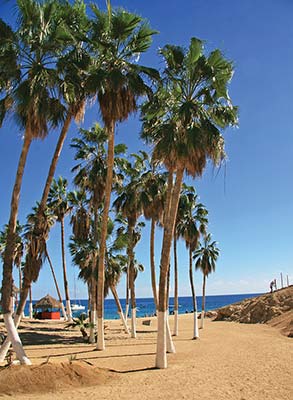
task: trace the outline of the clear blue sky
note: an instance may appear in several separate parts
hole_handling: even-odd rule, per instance
[[[150,0],[112,1],[112,3],[144,16],[160,34],[155,37],[151,50],[140,59],[142,63],[160,68],[162,64],[156,53],[158,48],[168,43],[187,46],[191,37],[195,36],[205,40],[207,49],[220,48],[228,58],[234,61],[235,71],[230,91],[233,102],[240,106],[240,124],[238,129],[227,131],[225,135],[228,158],[226,167],[218,171],[208,167],[202,179],[193,181],[202,202],[208,207],[210,214],[210,229],[221,250],[216,273],[208,279],[207,294],[247,293],[267,291],[270,280],[279,277],[281,271],[293,281],[293,247],[292,243],[293,209],[293,187],[292,183],[293,165],[293,130],[292,126],[293,104],[293,27],[292,23],[293,5],[292,0],[247,0],[243,1],[227,0]],[[20,221],[24,222],[27,214],[40,196],[56,141],[57,135],[53,133],[44,142],[34,141],[27,163],[20,202]],[[1,156],[0,181],[0,226],[7,222],[11,192],[22,142],[20,131],[12,120],[7,120],[0,132],[0,152]],[[136,281],[138,298],[151,296],[149,267],[149,227],[147,226],[137,250],[137,259],[145,265],[145,271]],[[125,123],[118,126],[116,142],[127,142],[130,151],[137,151],[142,147],[138,135],[140,128],[138,118],[134,117]],[[57,173],[71,179],[70,170],[73,164],[73,154],[69,147],[70,140],[76,133],[78,128],[72,124],[58,168]],[[180,295],[190,295],[188,276],[188,261],[186,248],[182,242],[179,246],[180,282]],[[52,230],[48,246],[60,281],[62,282],[59,225]],[[55,294],[48,266],[44,264],[38,283],[33,286],[33,297],[37,298],[47,293]],[[14,22],[13,1],[1,0],[1,17],[8,21]],[[99,118],[97,108],[93,107],[87,113],[83,127],[88,128]],[[77,271],[71,264],[69,252],[67,260],[71,291],[73,296],[73,278]],[[77,297],[86,297],[86,290],[82,282],[77,282]],[[156,241],[156,261],[159,262],[161,234]],[[195,273],[197,292],[201,291],[201,274]],[[118,291],[124,298],[124,279]],[[100,0],[99,5],[104,8],[105,2]],[[71,230],[66,226],[68,236]]]

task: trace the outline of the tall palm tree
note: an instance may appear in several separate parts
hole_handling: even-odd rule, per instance
[[[114,143],[115,123],[125,121],[137,108],[137,98],[151,91],[141,76],[145,75],[149,77],[158,78],[158,73],[153,69],[141,66],[135,61],[138,55],[146,51],[150,46],[154,32],[141,17],[121,9],[116,11],[111,8],[110,0],[107,0],[107,12],[103,12],[92,4],[92,10],[94,15],[90,37],[92,45],[91,49],[97,60],[92,72],[90,86],[93,92],[97,93],[101,113],[107,133],[108,139],[107,162],[107,175],[106,179],[104,208],[101,232],[98,273],[98,338],[97,349],[102,351],[105,347],[103,323],[104,307],[103,293],[104,289],[104,262],[106,247],[107,226],[112,186],[114,155]]]
[[[90,298],[90,316],[91,324],[89,342],[93,343],[95,340],[94,332],[96,328],[96,269],[98,246],[98,229],[99,209],[102,204],[104,196],[105,186],[106,167],[105,162],[105,144],[106,138],[105,131],[97,124],[89,130],[80,130],[80,136],[72,141],[71,146],[76,150],[75,159],[79,163],[71,170],[76,173],[74,180],[75,185],[81,190],[89,194],[90,198],[89,200],[90,204],[89,211],[93,214],[92,231],[90,237],[93,253],[91,281],[88,287],[91,289]],[[76,238],[81,239],[80,235],[75,235]]]
[[[208,213],[206,209],[201,203],[197,203],[198,198],[194,191],[188,192],[182,194],[179,201],[179,206],[182,207],[179,213],[180,218],[177,223],[176,228],[178,236],[182,237],[185,241],[189,254],[189,274],[193,303],[194,326],[193,333],[193,339],[199,338],[198,326],[196,294],[193,276],[192,253],[197,248],[200,235],[205,233],[208,221],[207,216]]]
[[[114,200],[113,205],[117,212],[121,214],[127,221],[127,232],[128,242],[127,251],[128,259],[127,284],[129,281],[129,286],[131,297],[131,318],[132,324],[131,335],[134,339],[136,336],[136,311],[135,288],[135,280],[134,261],[135,257],[134,250],[135,246],[140,238],[140,232],[138,229],[141,227],[138,222],[139,217],[142,215],[145,196],[144,186],[142,183],[143,175],[146,169],[145,161],[146,161],[148,155],[141,151],[141,154],[134,154],[132,155],[135,159],[132,165],[129,161],[124,173],[127,180],[124,185],[119,188],[117,198]]]
[[[205,299],[206,279],[210,273],[214,272],[216,267],[216,262],[219,256],[220,251],[215,241],[211,242],[211,233],[204,236],[202,245],[195,250],[193,254],[193,259],[196,260],[195,268],[201,270],[203,274],[202,302],[201,323],[201,328],[205,327],[204,326],[205,306]]]
[[[163,215],[165,198],[166,186],[166,175],[155,171],[154,166],[151,170],[146,173],[143,180],[144,184],[144,189],[147,196],[147,201],[144,202],[143,207],[143,211],[145,219],[151,219],[150,246],[150,259],[151,279],[153,295],[156,312],[157,314],[158,306],[158,301],[156,279],[155,256],[155,230],[156,224],[162,224],[162,219]]]
[[[15,32],[1,20],[1,29],[6,35],[1,35],[0,52],[6,54],[6,59],[1,57],[1,70],[9,65],[13,65],[13,77],[5,77],[1,83],[1,91],[3,95],[0,109],[1,113],[0,122],[3,120],[8,109],[12,109],[24,131],[24,137],[22,149],[19,160],[11,201],[11,208],[8,227],[3,269],[2,294],[2,306],[6,327],[18,357],[21,363],[30,363],[24,352],[18,335],[12,320],[10,300],[14,246],[14,237],[16,225],[21,184],[28,153],[32,140],[36,138],[43,138],[48,134],[48,125],[57,126],[63,116],[64,108],[58,100],[56,84],[56,71],[54,67],[56,63],[56,55],[62,49],[66,32],[59,23],[60,10],[56,1],[52,0],[42,4],[34,0],[18,0],[18,27]]]
[[[194,177],[202,175],[208,158],[216,165],[225,157],[224,148],[224,141],[221,130],[237,123],[237,108],[232,106],[227,90],[227,86],[233,74],[232,63],[224,58],[219,50],[212,51],[208,56],[204,55],[203,41],[192,38],[188,49],[167,44],[160,52],[164,59],[166,67],[163,76],[164,80],[151,102],[147,102],[143,107],[143,129],[142,136],[153,144],[153,160],[164,164],[169,173],[164,220],[164,228],[160,267],[158,329],[156,365],[159,368],[167,368],[166,347],[167,281],[170,259],[170,252],[183,177],[185,172]]]
[[[61,234],[61,243],[62,259],[63,273],[64,287],[66,303],[66,311],[67,317],[70,321],[72,318],[72,314],[70,302],[69,290],[67,276],[66,260],[65,249],[65,243],[64,222],[65,216],[69,213],[71,208],[69,203],[68,198],[67,188],[68,184],[66,179],[60,176],[57,181],[54,178],[52,184],[48,197],[48,206],[56,217],[57,221],[60,222]]]
[[[35,249],[40,249],[41,253],[44,246],[41,242],[45,240],[46,236],[46,204],[59,157],[72,119],[79,121],[83,116],[86,93],[81,82],[85,75],[84,70],[88,63],[87,59],[81,51],[82,45],[80,41],[83,34],[87,26],[87,20],[85,12],[85,7],[80,1],[76,1],[72,6],[68,3],[58,3],[58,22],[61,28],[63,26],[64,33],[62,39],[63,47],[57,52],[56,57],[57,72],[56,77],[58,91],[65,105],[64,110],[64,121],[56,146],[52,159],[44,187],[43,192],[38,208],[38,215],[36,215],[34,227],[35,232],[31,236],[27,250],[28,258],[35,266],[39,265],[38,270],[34,272],[38,274],[41,264],[38,263],[42,258],[42,254],[38,254]],[[26,286],[22,287],[21,296],[22,301],[18,304],[24,308],[27,295],[30,289],[31,282],[26,281]],[[19,306],[15,317],[15,323],[18,324],[19,316],[22,312]],[[70,14],[70,19],[67,18]]]
[[[46,244],[49,234],[51,228],[55,222],[55,220],[47,208],[42,214],[42,232],[38,231],[36,227],[40,222],[39,203],[37,203],[32,212],[27,217],[27,223],[24,228],[24,233],[25,253],[26,253],[24,262],[22,264],[23,283],[18,306],[15,313],[14,322],[16,328],[18,327],[26,302],[27,296],[30,291],[31,283],[37,281],[39,274],[39,272],[45,260],[47,247]],[[0,361],[4,360],[11,343],[8,336],[0,350]],[[37,247],[33,246],[32,243],[38,243]]]
[[[127,324],[127,318],[124,317],[122,307],[118,295],[116,287],[119,282],[121,278],[122,273],[127,263],[127,257],[120,252],[127,247],[127,243],[125,239],[125,236],[118,231],[117,236],[113,242],[108,247],[106,254],[105,260],[106,264],[105,269],[105,276],[104,297],[106,298],[110,290],[112,294],[116,304],[118,313],[122,322],[125,332],[129,335],[129,330]],[[114,230],[114,224],[108,228],[108,234],[111,235]]]
[[[176,218],[174,236],[173,240],[174,266],[174,325],[173,336],[178,336],[178,311],[179,307],[178,298],[178,270],[177,249],[177,242],[180,235],[177,228],[178,225],[183,218],[184,213],[186,210],[186,203],[185,205],[187,199],[186,194],[189,191],[194,191],[193,187],[188,186],[183,183],[181,192],[179,200],[178,208]]]
[[[89,198],[89,205],[88,212],[93,215],[92,230],[91,229],[90,239],[92,242],[93,256],[97,261],[99,248],[98,237],[100,214],[102,214],[105,190],[107,170],[106,161],[106,152],[105,145],[107,137],[105,130],[101,128],[99,124],[95,124],[90,130],[79,129],[79,137],[72,139],[71,147],[75,149],[75,159],[79,163],[71,170],[76,173],[74,180],[75,185],[81,190],[88,194]],[[95,329],[96,311],[96,279],[95,281],[96,272],[91,275],[92,281],[89,287],[93,290],[91,297],[91,312],[90,316],[91,320],[91,327],[90,341],[94,341],[93,329]],[[114,158],[114,181],[120,181],[119,173],[116,173],[116,163],[119,158],[119,154],[124,153],[127,147],[123,144],[119,144],[114,147],[115,160]],[[82,239],[79,233],[74,233],[75,238]],[[96,266],[96,262],[94,259],[91,265]],[[80,208],[79,212],[83,212]]]

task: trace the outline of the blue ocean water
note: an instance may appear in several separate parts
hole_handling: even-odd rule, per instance
[[[261,294],[249,294],[220,295],[214,295],[206,296],[206,311],[212,310],[234,303],[241,301],[244,299],[254,297]],[[152,316],[155,312],[155,306],[152,298],[136,298],[137,310],[137,317]],[[105,312],[104,319],[118,319],[117,309],[115,301],[112,299],[105,299]],[[179,313],[182,314],[192,311],[192,297],[179,297]],[[88,301],[84,299],[71,301],[73,303],[77,303],[85,306],[85,313],[88,309]],[[172,312],[174,302],[174,298],[171,297],[169,301],[169,311]],[[200,295],[197,298],[198,311],[201,311],[201,307],[202,299]],[[123,310],[125,310],[125,299],[120,299]],[[29,315],[28,301],[25,308],[25,315]],[[72,315],[77,316],[84,311],[77,311]],[[37,301],[33,301],[34,304]]]

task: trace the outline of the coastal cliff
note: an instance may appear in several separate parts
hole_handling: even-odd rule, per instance
[[[280,329],[285,336],[293,337],[293,284],[291,286],[253,298],[247,299],[237,303],[217,309],[217,314],[214,320],[217,321],[233,321],[243,323],[267,323]]]

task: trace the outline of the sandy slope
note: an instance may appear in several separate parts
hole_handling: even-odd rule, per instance
[[[282,333],[293,336],[293,320],[292,316],[293,308],[293,285],[276,291],[272,293],[268,293],[223,307],[217,310],[217,320],[221,321],[225,320],[246,323],[269,323],[274,326],[282,326]],[[273,319],[276,319],[276,324],[272,323]]]
[[[222,400],[262,400],[266,399],[288,400],[293,398],[293,342],[291,338],[285,337],[275,328],[264,325],[251,325],[223,322],[215,322],[207,321],[205,328],[201,333],[201,339],[197,341],[191,340],[192,328],[192,314],[180,316],[179,336],[175,340],[177,353],[168,356],[168,370],[153,370],[155,357],[156,323],[155,318],[149,326],[142,325],[142,319],[138,323],[138,336],[136,340],[126,337],[118,321],[108,321],[106,340],[107,349],[103,352],[94,351],[94,346],[77,342],[80,335],[75,331],[64,332],[62,323],[38,323],[33,326],[37,333],[32,333],[30,324],[26,323],[22,334],[24,341],[37,340],[39,344],[26,346],[28,354],[34,364],[41,364],[50,356],[49,363],[57,364],[68,363],[69,358],[84,359],[95,367],[115,370],[116,374],[104,371],[104,377],[108,374],[107,378],[88,382],[96,386],[84,386],[65,390],[52,393],[13,394],[13,399],[51,400],[104,399],[120,400],[129,399],[147,400],[152,399],[196,399],[200,395],[201,400],[209,399]],[[60,389],[66,373],[68,382],[68,373],[64,372],[57,385]],[[0,375],[0,395],[6,397],[1,389],[1,370]],[[30,379],[30,387],[34,386],[34,380]]]

